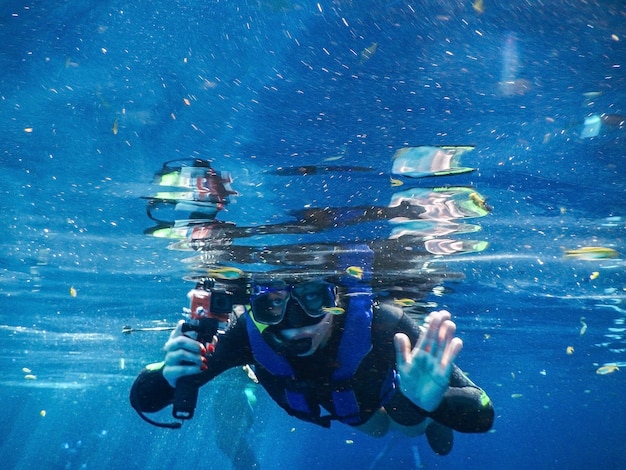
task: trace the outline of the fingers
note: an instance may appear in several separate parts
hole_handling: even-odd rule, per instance
[[[172,331],[169,338],[170,340],[183,335],[182,329],[184,322],[184,320],[180,320],[176,325],[175,329]]]
[[[454,362],[461,351],[463,346],[463,341],[459,338],[456,337],[451,340],[442,357],[441,362],[442,367],[451,367]]]
[[[397,333],[394,337],[394,344],[396,352],[396,365],[400,366],[407,363],[411,361],[411,346],[410,341],[407,335],[403,333]]]
[[[182,329],[183,322],[181,320],[171,334],[164,346],[165,354],[165,365],[163,369],[163,376],[172,387],[175,387],[178,378],[189,375],[197,374],[207,369],[207,360],[205,356],[206,352],[205,346],[193,339],[183,334]]]
[[[207,359],[203,356],[197,352],[195,353],[182,349],[177,349],[167,353],[164,361],[166,366],[177,366],[181,365],[186,366],[192,366],[199,367],[206,363]]]
[[[415,350],[421,350],[426,352],[430,355],[444,368],[450,367],[460,352],[463,344],[459,338],[455,337],[456,331],[456,325],[451,319],[451,314],[447,311],[443,310],[430,313],[427,319],[427,329],[425,333],[421,335]],[[418,352],[414,350],[414,355]]]
[[[442,326],[446,321],[451,322],[455,329],[454,323],[450,321],[451,315],[448,311],[434,311],[428,315],[425,325],[427,326],[426,332],[422,335],[421,335],[416,347],[426,352],[435,356],[439,356],[442,352],[442,346],[445,346],[445,340],[448,328],[451,328],[448,323],[442,331]]]
[[[182,326],[184,322],[180,321],[170,335],[169,340],[165,343],[164,348],[166,355],[177,350],[184,350],[193,353],[202,355],[206,354],[206,347],[199,342],[187,336],[182,333]]]

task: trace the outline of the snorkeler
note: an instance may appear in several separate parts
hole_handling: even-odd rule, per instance
[[[334,419],[373,436],[382,436],[394,429],[410,436],[425,434],[432,449],[441,456],[450,453],[453,441],[452,430],[470,433],[486,432],[491,428],[494,417],[493,407],[485,392],[470,381],[453,362],[462,348],[462,341],[455,336],[456,327],[447,311],[431,312],[422,329],[393,302],[374,302],[371,288],[345,275],[344,282],[332,283],[320,278],[294,283],[272,280],[252,280],[249,307],[210,348],[184,335],[181,321],[165,345],[164,362],[144,369],[133,384],[130,397],[132,406],[140,413],[158,411],[173,403],[177,382],[182,378],[193,378],[197,386],[203,385],[230,368],[252,363],[259,382],[276,402],[290,415],[328,428]]]

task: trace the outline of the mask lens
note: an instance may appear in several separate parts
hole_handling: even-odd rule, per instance
[[[292,294],[306,313],[311,317],[316,318],[325,315],[323,308],[335,306],[335,294],[332,284],[322,281],[313,281],[300,284],[294,287]]]
[[[255,320],[262,324],[273,325],[281,322],[284,316],[290,295],[288,289],[262,288],[259,293],[252,294],[251,305]]]

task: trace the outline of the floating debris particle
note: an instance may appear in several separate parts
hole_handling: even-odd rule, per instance
[[[607,375],[619,370],[619,366],[612,364],[607,364],[609,365],[604,365],[600,367],[596,370],[596,374],[601,375]]]

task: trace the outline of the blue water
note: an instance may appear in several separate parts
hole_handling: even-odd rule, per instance
[[[474,145],[461,161],[475,173],[416,181],[413,186],[465,185],[477,189],[494,211],[476,222],[483,230],[451,238],[488,241],[485,251],[432,258],[436,269],[464,275],[443,283],[444,294],[428,300],[453,312],[465,347],[457,363],[492,397],[498,415],[492,433],[456,436],[450,456],[434,456],[423,438],[372,440],[339,425],[326,431],[285,416],[260,390],[251,430],[239,430],[253,447],[262,468],[367,468],[378,457],[378,468],[416,468],[415,445],[425,469],[625,468],[626,276],[624,266],[626,216],[625,153],[626,128],[614,122],[593,138],[579,138],[584,118],[594,114],[626,115],[626,5],[621,1],[484,1],[484,12],[475,11],[470,1],[197,1],[157,2],[6,1],[0,14],[0,209],[5,222],[0,227],[0,399],[0,462],[13,469],[231,468],[216,444],[213,430],[224,401],[242,399],[204,387],[196,417],[179,431],[158,430],[141,421],[127,403],[128,388],[143,365],[161,358],[166,333],[121,335],[123,325],[149,326],[176,322],[187,299],[190,253],[168,250],[169,241],[143,235],[150,224],[142,197],[154,194],[153,176],[165,160],[187,157],[204,157],[232,175],[238,195],[218,218],[244,226],[286,222],[290,208],[386,204],[397,189],[389,186],[391,157],[399,147],[423,145]],[[278,177],[276,168],[328,164],[370,167],[369,173]],[[359,230],[360,226],[317,233],[322,242],[343,238],[386,239],[389,226]],[[588,246],[609,247],[622,254],[614,260],[564,259],[564,250]],[[297,237],[284,235],[247,239],[248,244],[275,245],[298,242]],[[597,367],[613,363],[623,368],[609,375],[596,375]],[[364,58],[361,52],[376,42],[376,52]]]

